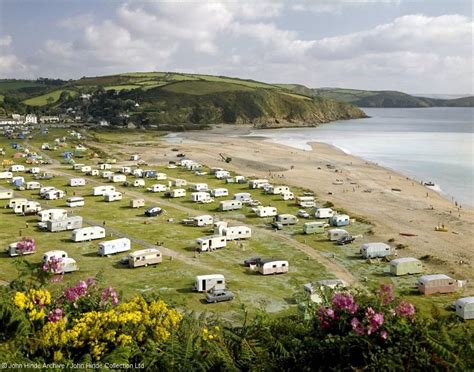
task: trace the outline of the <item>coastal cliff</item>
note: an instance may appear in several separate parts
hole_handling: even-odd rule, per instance
[[[0,103],[4,115],[32,113],[40,115],[58,115],[64,122],[95,123],[112,127],[145,127],[172,130],[201,129],[211,124],[250,124],[258,128],[293,127],[312,126],[337,120],[361,118],[366,117],[363,111],[350,103],[338,101],[322,97],[314,97],[292,91],[279,86],[251,80],[205,75],[151,72],[153,73],[130,73],[110,76],[90,77],[67,81],[55,80],[28,81],[0,80],[0,88],[4,95]]]

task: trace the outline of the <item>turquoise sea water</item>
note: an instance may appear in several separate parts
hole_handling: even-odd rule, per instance
[[[309,142],[324,142],[335,146],[346,152],[400,172],[415,179],[434,182],[437,190],[450,199],[474,207],[474,108],[438,108],[404,109],[378,108],[376,109],[363,109],[371,118],[335,122],[314,128],[277,129],[254,132],[252,135],[266,136],[272,141],[298,148],[310,150]]]

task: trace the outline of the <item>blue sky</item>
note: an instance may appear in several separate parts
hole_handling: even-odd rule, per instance
[[[132,71],[180,71],[227,75],[273,82],[298,83],[312,87],[337,86],[364,89],[387,89],[418,93],[466,94],[472,92],[473,36],[472,1],[444,0],[409,1],[405,0],[311,1],[183,1],[55,0],[0,0],[0,78],[35,78],[40,76],[68,78]]]

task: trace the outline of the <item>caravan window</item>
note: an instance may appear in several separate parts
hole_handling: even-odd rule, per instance
[[[282,267],[285,267],[286,265],[287,264],[282,264]]]
[[[277,265],[274,265],[271,267],[276,268],[277,268]]]
[[[217,284],[223,284],[223,281],[221,280],[217,280]]]

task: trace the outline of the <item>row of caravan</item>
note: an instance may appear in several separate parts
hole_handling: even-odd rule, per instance
[[[252,232],[250,228],[246,226],[242,225],[238,226],[221,226],[216,229],[215,234],[199,238],[196,239],[196,249],[201,252],[212,251],[222,248],[226,247],[228,241],[236,240],[247,239],[251,238]]]
[[[224,275],[220,274],[210,274],[208,275],[202,275],[196,276],[194,285],[192,289],[198,292],[208,292],[226,289],[226,283]],[[284,260],[276,260],[272,259],[268,260],[264,260],[262,259],[257,262],[251,269],[256,271],[263,275],[271,275],[287,273],[289,268],[288,261]]]

